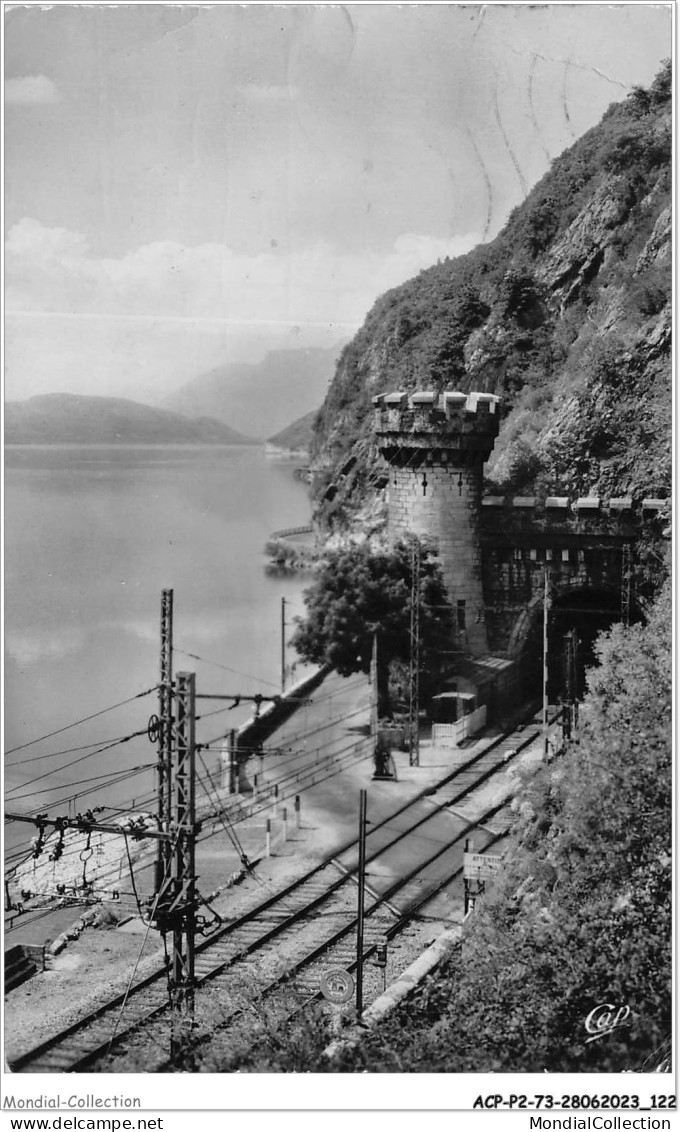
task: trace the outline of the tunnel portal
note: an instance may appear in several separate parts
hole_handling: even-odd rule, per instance
[[[548,674],[547,689],[549,702],[555,704],[575,699],[581,700],[586,692],[587,671],[596,664],[595,643],[598,635],[622,621],[621,592],[613,589],[577,589],[559,593],[550,598],[548,612]],[[527,698],[540,698],[543,693],[544,613],[541,601],[533,607],[530,628],[520,652],[520,665],[522,686]],[[636,602],[632,602],[629,611],[629,624],[635,624],[644,621],[643,613]]]

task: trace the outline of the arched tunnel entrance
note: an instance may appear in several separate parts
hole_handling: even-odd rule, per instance
[[[582,699],[586,689],[586,671],[595,665],[595,643],[599,634],[621,620],[621,592],[613,589],[589,589],[583,588],[555,593],[551,596],[548,613],[548,645],[547,649],[548,669],[548,701],[553,704],[571,699],[571,687],[576,699]],[[534,606],[530,627],[520,654],[523,692],[528,699],[542,697],[543,687],[544,616],[542,601]],[[630,624],[644,621],[641,610],[634,601],[630,603]]]

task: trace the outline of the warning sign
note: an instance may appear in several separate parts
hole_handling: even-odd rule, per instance
[[[347,1002],[351,998],[354,991],[354,981],[350,973],[342,968],[337,967],[327,970],[320,980],[320,987],[322,995],[330,1002],[340,1004]]]
[[[467,880],[485,880],[494,876],[500,870],[502,863],[502,857],[498,855],[465,852],[464,855],[464,878]]]

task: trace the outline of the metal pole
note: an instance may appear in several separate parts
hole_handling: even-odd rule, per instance
[[[547,757],[548,745],[548,720],[549,716],[548,693],[548,632],[550,603],[549,598],[549,579],[547,565],[544,570],[543,630],[543,710],[542,717],[544,737],[544,757]]]
[[[159,830],[167,830],[172,819],[171,806],[172,774],[172,717],[173,699],[172,676],[173,620],[173,589],[162,589],[161,598],[159,711],[158,764],[157,770],[158,803],[158,822]],[[169,873],[169,845],[159,840],[155,871],[155,890],[157,894]]]
[[[286,623],[285,616],[286,599],[282,596],[281,601],[281,691],[285,692],[286,676],[285,638]]]
[[[579,646],[579,639],[577,630],[573,629],[572,663],[573,667],[572,672],[572,682],[574,690],[572,722],[572,728],[575,735],[578,731],[579,709],[579,670],[578,666]]]
[[[578,724],[578,700],[579,696],[578,677],[578,667],[577,663],[579,642],[577,630],[574,627],[571,632],[570,666],[570,680],[572,692],[571,699],[571,710],[570,715],[572,732],[575,732]]]
[[[175,841],[172,865],[172,903],[170,914],[173,925],[173,942],[170,981],[170,992],[173,1011],[171,1048],[174,1056],[179,1050],[181,1042],[179,1026],[184,1009],[193,1023],[194,1009],[194,959],[196,902],[195,871],[195,673],[179,673],[177,678],[176,765],[174,780],[175,818]]]
[[[465,918],[470,910],[470,887],[468,878],[464,876],[464,916]],[[464,843],[464,854],[471,853],[473,852],[474,844],[473,839],[466,839]]]
[[[621,619],[625,627],[629,627],[630,623],[631,579],[631,548],[629,543],[624,543],[622,547],[621,599]]]
[[[378,637],[377,632],[374,632],[373,639],[370,682],[371,686],[371,701],[370,734],[373,752],[378,742],[379,726],[378,685]]]
[[[420,544],[414,541],[411,560],[412,570],[410,634],[410,687],[409,710],[409,766],[419,766],[419,670],[420,648]]]
[[[364,936],[364,902],[366,859],[366,820],[367,794],[366,790],[360,790],[359,838],[358,893],[357,935],[356,957],[356,1008],[357,1020],[360,1021],[363,1011],[363,958]]]
[[[575,713],[575,706],[577,697],[576,682],[576,667],[575,660],[577,631],[573,628],[565,636],[564,640],[565,648],[565,708],[566,714],[564,730],[564,736],[566,740],[571,740]]]
[[[237,781],[238,777],[237,768],[236,743],[236,730],[231,728],[229,740],[229,784],[228,789],[230,795],[237,793]]]

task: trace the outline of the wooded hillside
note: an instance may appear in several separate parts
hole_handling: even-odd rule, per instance
[[[671,476],[671,92],[669,64],[663,68],[649,91],[635,90],[624,102],[612,105],[601,122],[553,162],[552,168],[511,216],[498,238],[462,257],[441,262],[379,298],[354,340],[345,347],[315,426],[313,460],[319,471],[319,499],[351,452],[359,458],[330,503],[319,504],[319,519],[350,524],[369,492],[367,472],[377,457],[371,441],[371,397],[382,391],[455,388],[488,390],[503,397],[503,424],[488,471],[495,492],[669,495]]]

